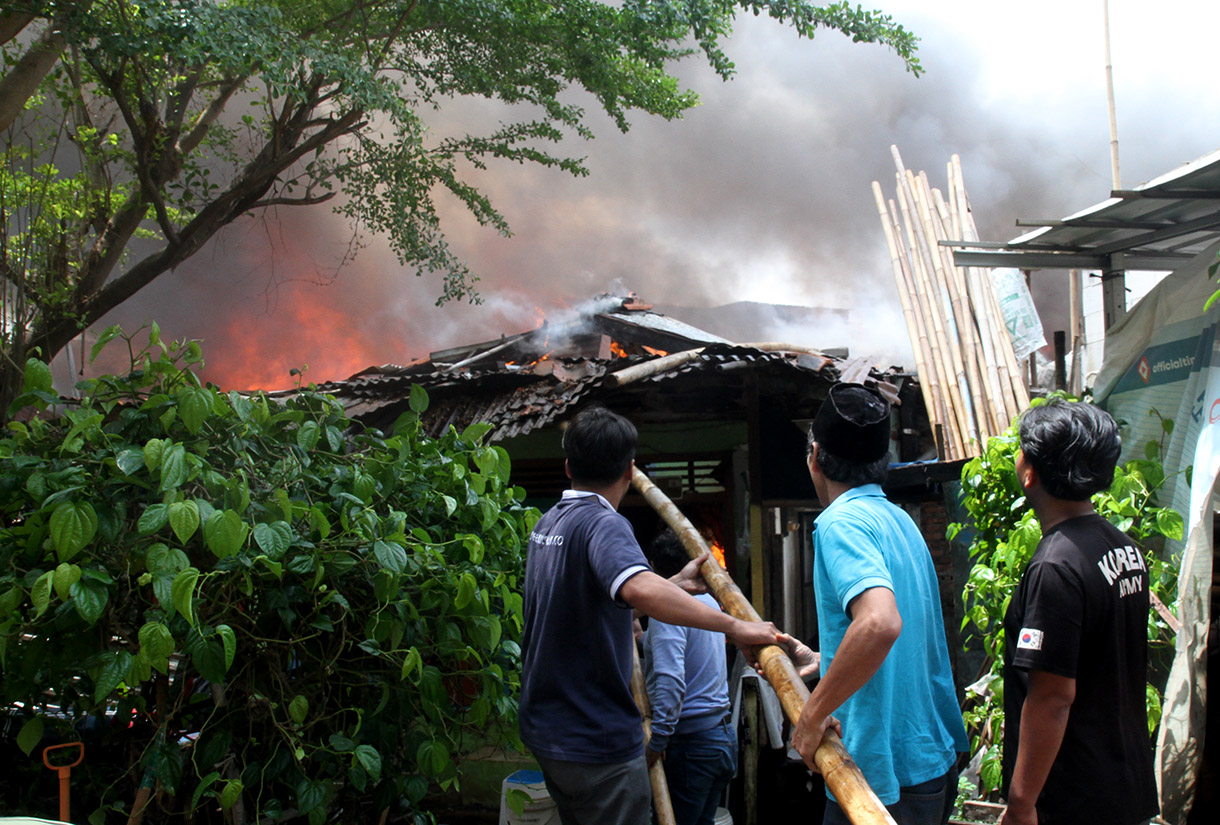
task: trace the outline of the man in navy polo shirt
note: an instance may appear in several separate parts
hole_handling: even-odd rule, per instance
[[[899,825],[942,825],[947,822],[956,796],[957,755],[968,748],[949,661],[936,573],[926,544],[909,514],[886,499],[881,487],[889,468],[890,406],[877,391],[858,384],[839,384],[832,387],[812,423],[807,463],[823,511],[814,522],[814,584],[819,633],[822,677],[807,701],[793,735],[793,745],[814,771],[813,756],[827,727],[839,728],[846,747],[876,794]],[[842,808],[832,798],[827,801],[824,825],[849,823]]]
[[[564,825],[649,825],[650,796],[640,717],[629,688],[632,665],[632,608],[665,622],[722,632],[742,646],[775,643],[783,638],[770,622],[742,622],[690,596],[676,584],[652,572],[627,520],[616,509],[630,486],[638,433],[628,420],[603,408],[591,407],[576,415],[564,434],[563,445],[571,488],[536,524],[530,536],[525,580],[522,691],[519,718],[522,739],[538,760]]]

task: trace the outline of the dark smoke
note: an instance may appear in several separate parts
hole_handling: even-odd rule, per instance
[[[711,306],[745,300],[851,309],[836,344],[910,365],[911,359],[870,185],[876,179],[892,197],[894,185],[889,146],[897,144],[909,169],[927,171],[933,186],[945,186],[945,162],[959,153],[980,232],[986,240],[1006,240],[1020,234],[1015,218],[1058,218],[1106,198],[1110,185],[1105,99],[1066,99],[1058,89],[1046,89],[1046,107],[993,99],[979,78],[986,33],[971,41],[930,19],[902,14],[902,21],[921,35],[925,76],[915,79],[891,52],[828,33],[808,42],[765,19],[741,18],[729,50],[740,73],[727,85],[693,63],[682,74],[704,99],[681,123],[636,116],[632,131],[621,136],[605,117],[593,117],[596,141],[570,140],[568,150],[587,157],[592,176],[580,180],[549,170],[500,163],[473,177],[507,216],[516,236],[502,240],[448,203],[445,208],[451,242],[482,278],[483,306],[433,307],[438,280],[413,277],[376,238],[338,273],[347,252],[351,230],[325,208],[287,210],[231,228],[215,243],[106,319],[132,326],[155,317],[169,336],[205,339],[209,378],[225,386],[289,386],[289,369],[309,364],[308,381],[340,378],[370,364],[401,363],[435,350],[533,328],[544,312],[575,305],[615,285],[658,305]],[[1134,185],[1214,148],[1214,122],[1186,93],[1133,83],[1121,103],[1125,185]],[[1047,331],[1066,327],[1064,274],[1036,272],[1033,285]],[[476,130],[522,114],[462,100],[438,127],[441,131]],[[1034,49],[1014,59],[1013,73],[1038,56]]]

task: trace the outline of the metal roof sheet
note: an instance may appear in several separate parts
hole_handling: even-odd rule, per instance
[[[1220,237],[1220,149],[1181,167],[1130,190],[1114,190],[1108,199],[1057,221],[1018,221],[1019,225],[1037,227],[1003,244],[948,240],[945,245],[960,247],[953,255],[958,266],[1013,267],[1024,269],[1071,268],[1110,270],[1170,270],[1199,253]]]

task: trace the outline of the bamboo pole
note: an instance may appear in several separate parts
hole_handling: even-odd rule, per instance
[[[922,279],[921,288],[926,296],[925,306],[931,317],[945,378],[945,389],[957,431],[958,457],[964,457],[968,452],[972,429],[963,391],[964,373],[957,357],[957,349],[951,337],[951,321],[946,318],[943,292],[936,281],[935,264],[923,226],[914,177],[910,171],[904,169],[902,176],[903,196],[908,204],[903,218],[909,220],[913,251],[912,260],[918,263],[916,271]]]
[[[1009,377],[1007,388],[1012,394],[1013,407],[1011,411],[1013,417],[1029,406],[1029,394],[1023,379],[1023,372],[1017,364],[1011,338],[996,296],[988,271],[980,271],[979,281],[982,286],[983,298],[995,320],[998,353]],[[963,184],[962,197],[964,239],[977,241],[979,237]],[[953,156],[958,169],[958,179],[962,180],[960,158]]]
[[[942,264],[936,242],[936,236],[932,226],[926,193],[929,187],[923,172],[918,177],[908,169],[906,175],[913,199],[913,213],[917,220],[916,225],[921,254],[925,256],[927,267],[926,273],[933,293],[938,299],[937,308],[941,316],[949,362],[956,380],[957,400],[963,438],[964,457],[972,454],[971,444],[978,445],[979,438],[972,401],[972,395],[962,357],[960,338],[942,268]]]
[[[946,224],[950,218],[941,191],[928,187],[927,178],[921,175],[927,201],[925,208],[931,237],[936,239],[936,259],[940,264],[938,275],[942,278],[950,300],[958,333],[958,342],[970,397],[970,407],[977,436],[975,451],[980,449],[991,429],[989,415],[990,405],[980,371],[976,327],[964,295],[964,285],[961,281],[959,272],[946,248],[939,246],[939,240],[947,238]]]
[[[653,795],[653,802],[658,825],[676,825],[671,798],[662,762],[658,760],[648,768],[649,777]],[[633,657],[633,670],[630,685],[632,696],[641,714],[644,733],[644,742],[646,751],[651,737],[651,710],[637,646],[633,641],[632,647]]]
[[[926,336],[928,358],[932,373],[938,407],[937,412],[943,435],[945,458],[954,458],[959,439],[956,419],[949,394],[947,373],[940,350],[931,312],[928,307],[929,295],[923,282],[919,256],[911,253],[916,243],[913,233],[907,201],[902,195],[901,186],[898,182],[897,203],[890,201],[890,211],[894,218],[895,229],[906,241],[899,245],[899,257],[904,266],[904,276],[907,293],[912,297],[912,308]],[[900,227],[897,218],[899,214],[902,219]]]
[[[610,387],[620,387],[657,374],[664,371],[697,359],[704,350],[699,348],[668,354],[643,363],[630,366],[606,376],[606,384]]]
[[[952,355],[944,325],[940,294],[933,285],[930,271],[932,264],[919,223],[917,208],[908,169],[898,173],[899,187],[899,203],[907,230],[911,251],[912,270],[916,277],[916,290],[935,342],[936,362],[941,372],[943,392],[946,402],[949,429],[953,430],[953,441],[957,446],[957,457],[965,457],[969,438],[969,430],[965,425],[964,405],[957,380],[958,373],[952,361]]]
[[[928,363],[927,340],[926,331],[922,330],[914,314],[911,297],[906,286],[903,265],[899,252],[892,217],[887,209],[879,182],[873,181],[872,188],[890,255],[899,297],[915,356],[917,373],[920,377],[920,388],[933,431],[935,433],[935,424],[941,423],[933,398],[933,385],[928,379],[930,372]]]
[[[995,325],[1002,322],[993,315],[982,291],[981,279],[983,275],[979,269],[965,266],[963,273],[972,312],[977,319],[992,396],[995,401],[993,412],[995,432],[1004,432],[1012,418],[1014,402],[1006,364],[997,349],[1001,340]],[[950,176],[950,204],[961,240],[978,240],[970,213],[959,156],[954,154],[949,162]]]
[[[958,326],[963,359],[974,404],[975,421],[979,435],[979,450],[993,431],[991,412],[994,402],[983,379],[982,359],[976,321],[971,311],[961,270],[954,264],[951,253],[944,247],[937,246],[938,251]],[[937,238],[946,239],[953,220],[947,205],[939,189],[931,189],[930,219]]]
[[[827,785],[854,825],[897,825],[867,783],[861,771],[832,730],[828,730],[813,757]],[[778,696],[789,720],[796,724],[809,696],[809,691],[785,651],[777,645],[765,645],[754,650],[757,660]],[[665,494],[651,482],[639,468],[633,469],[632,485],[675,532],[692,558],[697,558],[709,550],[699,533]],[[759,615],[725,570],[710,557],[700,568],[703,577],[712,593],[727,612],[743,621],[760,621]]]
[[[930,424],[939,450],[938,455],[942,460],[953,457],[956,446],[953,427],[945,395],[946,390],[940,377],[939,359],[935,356],[928,326],[930,322],[923,314],[912,264],[908,256],[907,247],[901,241],[903,231],[898,217],[900,212],[893,199],[888,201],[888,212],[891,222],[891,230],[898,241],[898,257],[902,270],[900,274],[904,285],[900,288],[911,298],[912,310],[921,335],[929,370],[927,378],[935,407],[929,412]]]

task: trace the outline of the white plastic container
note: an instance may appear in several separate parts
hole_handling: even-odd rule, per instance
[[[714,818],[714,825],[733,825],[733,819],[729,810],[724,807],[717,807]]]
[[[560,819],[557,808],[546,787],[544,778],[541,772],[536,770],[518,770],[506,777],[502,784],[499,825],[559,825]],[[507,800],[510,789],[517,789],[530,796],[521,814],[517,814],[509,806]]]

